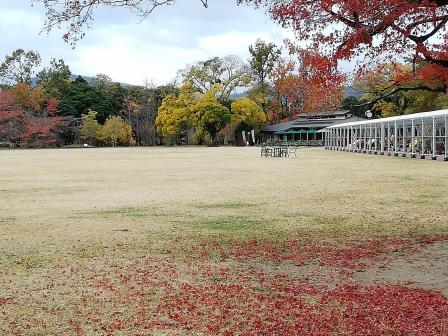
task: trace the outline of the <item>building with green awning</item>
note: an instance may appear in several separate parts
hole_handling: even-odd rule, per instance
[[[314,146],[323,146],[325,142],[325,133],[319,131],[327,127],[341,123],[365,120],[362,118],[356,117],[349,111],[336,111],[334,112],[326,112],[303,115],[296,119],[289,121],[275,124],[267,126],[261,129],[260,133],[262,142],[271,141],[292,141],[297,142],[301,145]]]

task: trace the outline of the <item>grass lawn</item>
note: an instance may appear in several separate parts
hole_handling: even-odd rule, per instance
[[[139,148],[0,151],[0,335],[419,335],[448,335],[448,163],[362,155],[313,149],[299,149],[296,158],[259,158],[259,148]]]

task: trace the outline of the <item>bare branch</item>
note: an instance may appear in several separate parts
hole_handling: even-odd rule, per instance
[[[46,22],[44,22],[43,31],[48,32],[56,28],[60,28],[65,25],[67,30],[64,36],[64,40],[74,45],[78,40],[83,38],[85,34],[84,31],[93,19],[94,10],[101,7],[123,7],[129,9],[143,20],[149,16],[158,7],[175,4],[177,0],[31,0],[35,3],[39,3],[43,5],[45,9]],[[208,0],[199,0],[206,9],[208,6]]]

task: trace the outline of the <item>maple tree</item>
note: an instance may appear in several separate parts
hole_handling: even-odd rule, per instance
[[[44,99],[42,87],[38,86],[34,87],[25,83],[19,83],[9,90],[1,91],[0,106],[0,128],[1,138],[10,142],[15,145],[24,142],[28,146],[42,146],[54,145],[58,139],[58,134],[53,130],[64,120],[59,115],[59,111],[58,107],[59,101],[55,98]]]
[[[46,109],[47,115],[51,116],[55,116],[59,113],[58,104],[59,106],[59,101],[57,98],[53,97],[52,97],[47,101],[47,105]]]
[[[312,47],[323,51],[334,60],[352,60],[358,58],[362,64],[366,65],[366,59],[388,61],[393,60],[398,56],[403,58],[407,57],[423,64],[415,73],[413,77],[431,81],[439,81],[439,91],[446,91],[448,82],[448,50],[446,25],[448,21],[448,0],[411,0],[407,1],[397,0],[373,0],[368,2],[360,0],[293,0],[283,1],[261,0],[238,0],[250,4],[267,6],[273,18],[284,26],[292,28],[299,40],[308,41]]]
[[[413,59],[417,63],[425,63],[413,76],[429,81],[437,81],[439,85],[438,90],[443,93],[448,88],[448,50],[446,25],[448,21],[448,0],[390,0],[386,1],[380,0],[365,1],[361,0],[289,0],[285,1],[269,0],[236,0],[239,4],[243,3],[267,7],[273,19],[292,29],[299,40],[309,42],[309,46],[326,54],[336,61],[359,59],[364,66],[369,59],[381,64],[385,59],[392,60],[397,57]],[[45,27],[49,30],[64,23],[68,25],[68,31],[63,37],[68,41],[75,41],[84,34],[82,29],[91,21],[94,8],[102,6],[124,7],[130,9],[142,17],[147,17],[156,7],[173,4],[174,0],[111,0],[87,1],[37,0],[45,5],[47,21]],[[207,7],[207,1],[201,0],[202,4]]]
[[[59,118],[30,118],[26,125],[22,138],[27,144],[29,146],[46,147],[44,146],[52,145],[56,143],[56,135],[52,132],[53,128],[59,122]]]
[[[271,121],[277,121],[294,118],[301,114],[311,114],[315,112],[328,111],[333,111],[340,107],[343,95],[343,84],[345,80],[345,76],[338,71],[335,63],[328,58],[312,50],[298,48],[294,46],[290,45],[291,58],[280,57],[272,73],[275,96],[273,103],[268,112],[268,119]]]
[[[10,92],[6,91],[0,91],[0,141],[7,141],[16,146],[19,143],[26,128],[27,122],[27,116],[24,110],[14,101],[14,97]]]
[[[57,127],[64,119],[58,116],[59,112],[58,105],[59,102],[57,98],[50,98],[46,103],[46,108],[41,107],[32,114],[29,114],[25,131],[23,135],[23,140],[27,142],[30,145],[44,147],[42,146],[54,145],[57,141],[57,135],[53,128]]]
[[[385,117],[420,112],[433,110],[445,107],[446,105],[444,98],[446,94],[437,90],[437,84],[425,81],[421,79],[412,79],[412,66],[408,64],[397,64],[381,64],[365,73],[361,76],[356,77],[353,86],[360,92],[364,92],[360,102],[358,102],[358,106],[370,105],[373,113],[379,116]],[[402,82],[404,77],[407,83]],[[401,81],[400,87],[396,85]]]

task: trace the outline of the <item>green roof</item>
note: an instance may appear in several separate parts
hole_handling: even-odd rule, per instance
[[[306,130],[302,129],[300,130],[294,130],[280,131],[274,132],[274,134],[279,135],[297,134],[314,134],[318,132],[315,130]]]

